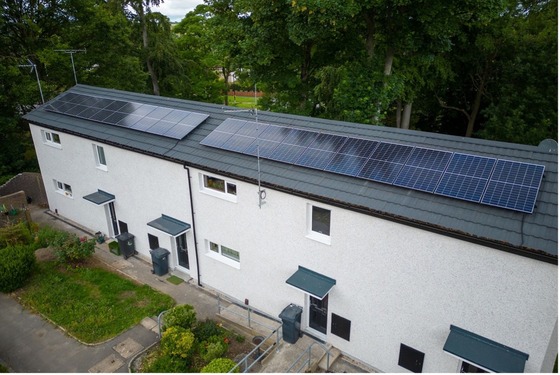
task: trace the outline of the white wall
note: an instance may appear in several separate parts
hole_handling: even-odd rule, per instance
[[[401,342],[425,353],[424,372],[456,372],[459,361],[442,351],[452,324],[530,354],[525,370],[529,372],[539,371],[557,318],[557,266],[345,210],[268,189],[266,203],[259,210],[256,186],[237,181],[238,202],[234,203],[193,191],[199,243],[206,239],[229,246],[241,253],[240,269],[235,268],[204,255],[206,251],[201,247],[201,282],[240,300],[248,298],[252,306],[276,317],[289,302],[304,306],[306,298],[303,293],[284,283],[300,265],[335,279],[336,284],[329,296],[329,311],[350,320],[352,324],[350,342],[329,333],[327,340],[343,351],[383,371],[392,372],[407,372],[397,364]],[[331,245],[307,238],[307,204],[314,204],[331,209]],[[193,180],[199,177],[201,170],[193,174]],[[193,181],[193,189],[199,185]]]
[[[401,343],[425,353],[423,372],[457,372],[458,361],[442,351],[451,324],[530,354],[525,370],[530,373],[540,371],[557,319],[557,266],[462,241],[268,189],[266,203],[259,209],[256,185],[236,181],[237,195],[233,201],[205,193],[200,179],[203,172],[191,167],[193,201],[198,243],[201,283],[240,300],[248,299],[251,306],[276,317],[289,302],[305,307],[306,295],[285,283],[300,265],[335,279],[336,284],[329,296],[329,327],[326,340],[348,354],[386,372],[407,372],[398,364],[399,348]],[[161,247],[172,246],[171,238],[145,224],[165,214],[192,224],[186,169],[179,165],[105,145],[108,172],[95,169],[92,142],[61,133],[62,149],[56,149],[42,144],[39,128],[32,125],[31,129],[51,209],[95,231],[107,226],[104,210],[81,198],[100,189],[114,194],[118,219],[127,222],[131,233],[136,235],[136,248],[144,257],[149,257],[147,233],[157,234]],[[331,210],[331,228],[330,245],[308,238],[308,207],[311,203]],[[334,313],[352,321],[350,342],[330,333],[330,313]],[[205,243],[209,240],[240,252],[240,263],[208,254]],[[53,178],[72,184],[74,198],[70,199],[54,191]],[[193,234],[190,230],[187,236],[192,277],[196,278]],[[549,351],[558,351],[552,344]]]
[[[57,210],[59,214],[95,231],[100,231],[106,234],[110,233],[106,206],[98,206],[82,198],[100,189],[116,196],[114,203],[117,219],[128,224],[128,229],[135,237],[135,247],[141,256],[151,262],[147,233],[158,236],[160,246],[170,251],[170,266],[176,264],[173,237],[150,227],[146,224],[164,214],[188,223],[192,223],[187,173],[183,166],[86,139],[59,132],[61,141],[60,149],[43,144],[40,127],[30,125],[32,135],[35,146],[51,211]],[[107,164],[107,171],[100,170],[95,163],[93,144],[99,144],[104,148]],[[193,231],[188,231],[187,238],[191,274],[196,275]],[[73,193],[72,199],[55,191],[53,178],[71,184]]]

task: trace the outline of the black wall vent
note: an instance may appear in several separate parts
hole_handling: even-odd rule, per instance
[[[401,343],[400,347],[400,351],[398,365],[411,371],[415,373],[421,373],[422,371],[424,358],[425,354],[424,353],[410,347]]]
[[[351,321],[337,315],[333,313],[331,321],[331,333],[336,335],[350,342],[350,337]]]

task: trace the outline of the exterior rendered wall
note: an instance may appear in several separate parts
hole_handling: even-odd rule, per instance
[[[139,255],[151,262],[147,233],[158,236],[160,246],[171,252],[169,262],[171,267],[177,263],[173,238],[167,234],[148,226],[147,223],[165,214],[187,223],[192,223],[187,173],[181,164],[176,164],[60,132],[61,148],[52,147],[43,143],[40,126],[30,125],[32,135],[36,150],[49,203],[50,209],[88,228],[108,234],[111,232],[106,205],[98,206],[82,198],[100,189],[116,196],[114,203],[117,219],[128,224],[128,231],[135,236],[134,243]],[[102,170],[96,167],[93,144],[103,146],[107,162],[107,171]],[[189,231],[186,236],[190,262],[190,273],[196,275],[193,233]],[[72,185],[72,198],[65,196],[55,190],[53,179]]]
[[[525,371],[539,372],[557,319],[557,266],[338,208],[268,189],[266,203],[259,210],[256,185],[238,182],[236,204],[195,190],[200,185],[193,181],[193,197],[197,222],[197,236],[200,244],[208,240],[228,246],[240,252],[239,269],[214,259],[204,246],[200,247],[201,282],[240,300],[249,299],[251,305],[275,317],[291,302],[304,307],[302,328],[306,326],[306,298],[304,293],[284,283],[300,265],[335,279],[336,284],[329,295],[329,317],[327,341],[348,354],[386,372],[409,371],[397,365],[401,343],[425,353],[423,372],[457,372],[459,361],[442,351],[452,324],[529,354]],[[307,238],[307,208],[311,203],[331,210],[331,245]],[[331,312],[351,321],[350,342],[330,333]],[[200,178],[202,171],[192,172],[193,180]]]

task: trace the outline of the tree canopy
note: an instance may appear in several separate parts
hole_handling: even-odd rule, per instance
[[[557,99],[557,2],[548,0],[347,0],[207,0],[174,25],[162,14],[151,10],[163,0],[0,0],[0,142],[0,177],[38,168],[27,128],[20,116],[42,102],[36,77],[40,77],[41,89],[47,101],[76,82],[149,94],[228,104],[228,92],[237,87],[256,88],[264,94],[259,103],[263,109],[319,117],[536,145],[545,138],[557,139],[558,128]]]

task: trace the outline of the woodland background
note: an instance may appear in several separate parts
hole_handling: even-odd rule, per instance
[[[39,170],[27,126],[20,116],[42,103],[36,78],[38,72],[45,102],[78,83],[157,95],[208,102],[228,104],[227,91],[257,89],[264,94],[258,101],[260,109],[333,119],[535,145],[547,138],[558,139],[558,1],[515,0],[206,0],[178,23],[172,25],[167,17],[150,9],[161,0],[0,0],[2,12],[0,19],[0,184],[19,172]],[[234,84],[222,78],[236,76]],[[71,57],[74,61],[76,79],[73,74]]]

